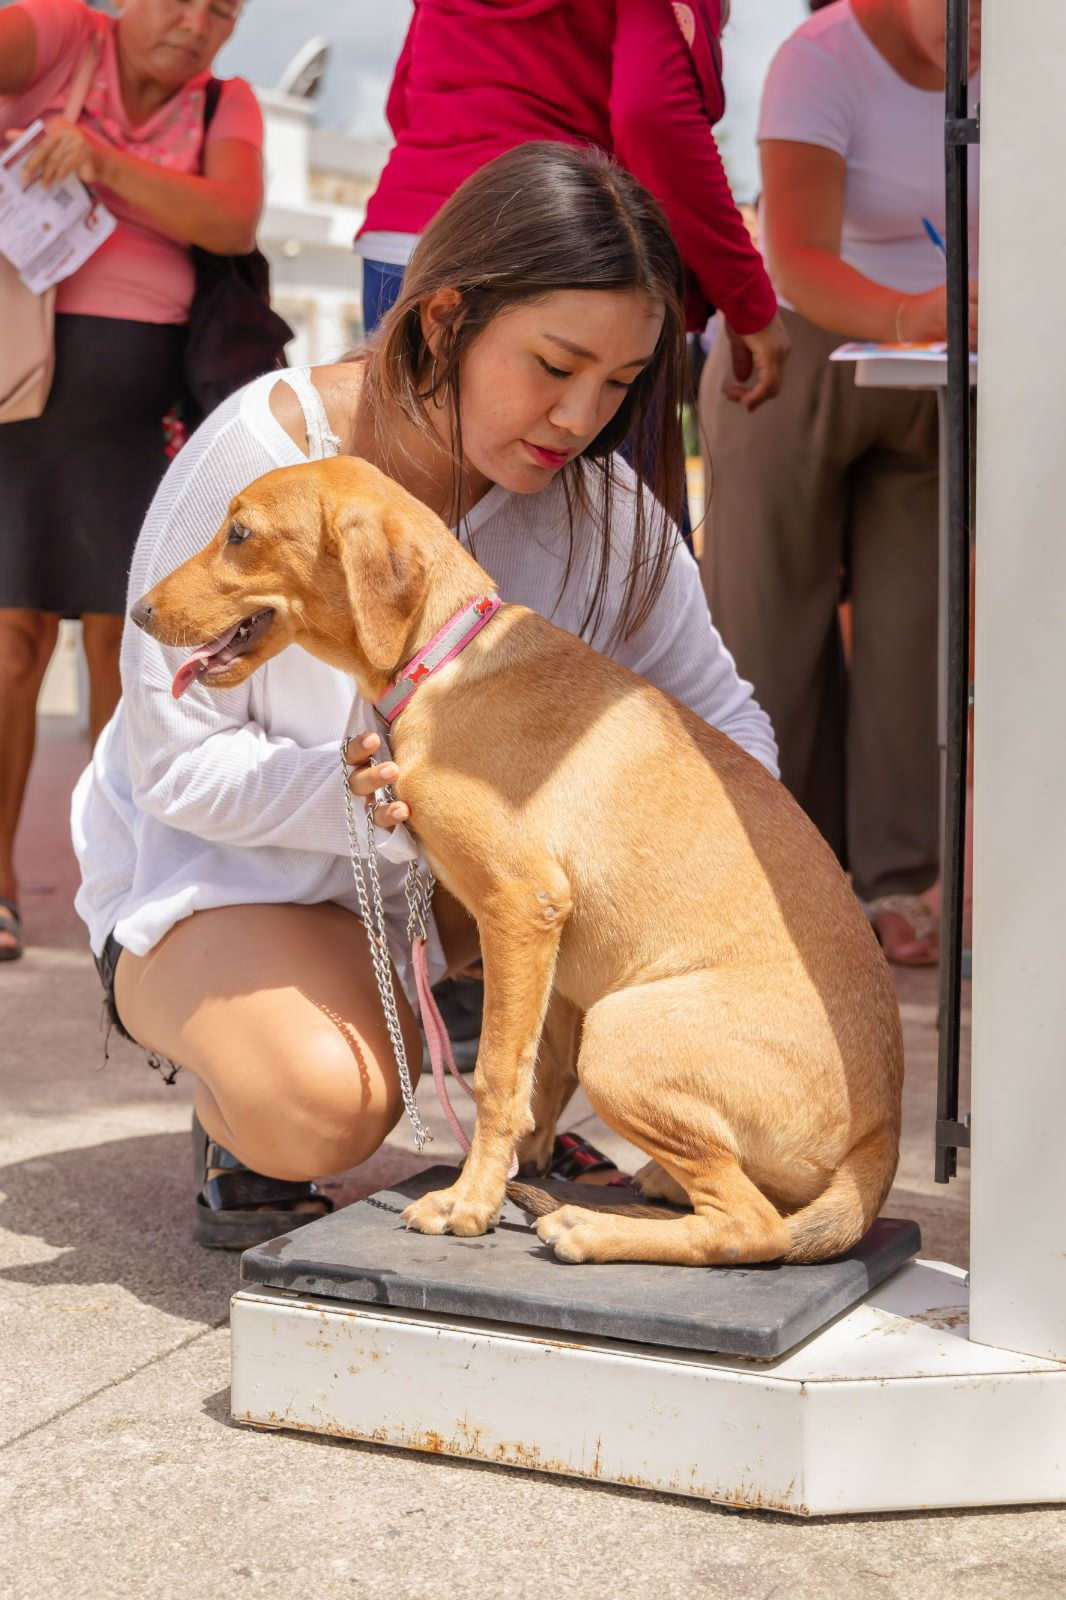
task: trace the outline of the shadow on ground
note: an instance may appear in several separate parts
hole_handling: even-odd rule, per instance
[[[184,1133],[157,1133],[27,1158],[0,1168],[0,1229],[59,1251],[48,1259],[18,1260],[0,1269],[0,1283],[38,1287],[116,1284],[140,1301],[179,1318],[213,1324],[223,1316],[239,1278],[239,1252],[207,1250],[191,1241],[193,1194],[190,1138]],[[342,1206],[400,1181],[427,1166],[425,1158],[386,1146],[360,1168],[323,1181],[323,1188]]]
[[[30,1158],[0,1168],[0,1228],[51,1246],[60,1253],[43,1260],[17,1261],[0,1270],[0,1283],[38,1287],[117,1284],[139,1300],[178,1318],[213,1323],[225,1314],[228,1298],[237,1285],[239,1256],[203,1250],[190,1239],[190,1142],[187,1134],[149,1134]]]

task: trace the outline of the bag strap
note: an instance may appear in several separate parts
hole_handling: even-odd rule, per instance
[[[207,135],[218,106],[224,82],[217,77],[211,76],[207,81],[204,87],[204,99],[200,156],[200,170],[203,174],[206,151]]]
[[[205,84],[204,95],[203,126],[205,134],[210,126],[218,106],[224,81],[212,75]]]
[[[89,41],[78,62],[71,82],[63,112],[63,116],[67,121],[76,122],[81,114],[98,61],[100,40],[95,32]]]

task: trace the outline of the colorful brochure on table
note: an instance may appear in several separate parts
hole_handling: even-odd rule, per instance
[[[835,348],[828,359],[835,361],[851,361],[867,359],[911,361],[933,358],[945,359],[949,350],[946,341],[919,343],[881,343],[858,341],[850,341]],[[970,361],[976,361],[976,352],[971,352]]]

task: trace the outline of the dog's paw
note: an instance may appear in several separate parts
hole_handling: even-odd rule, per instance
[[[551,1247],[559,1259],[573,1263],[597,1259],[595,1252],[595,1242],[600,1230],[601,1217],[594,1212],[578,1206],[569,1205],[560,1208],[539,1219],[536,1225],[536,1232],[541,1241]]]
[[[465,1197],[455,1187],[432,1192],[411,1203],[402,1214],[402,1219],[407,1227],[426,1234],[441,1234],[449,1232],[457,1236],[472,1237],[484,1234],[496,1221],[502,1207],[502,1200],[495,1205]]]
[[[650,1160],[634,1174],[633,1183],[647,1199],[659,1199],[674,1205],[688,1207],[691,1203],[688,1195],[681,1185],[655,1160]]]

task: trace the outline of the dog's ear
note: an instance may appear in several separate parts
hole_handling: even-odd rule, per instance
[[[371,671],[389,678],[403,661],[406,640],[424,605],[428,584],[429,563],[418,537],[417,520],[401,509],[373,500],[343,503],[334,520],[337,550],[345,580],[354,630],[360,649]]]

